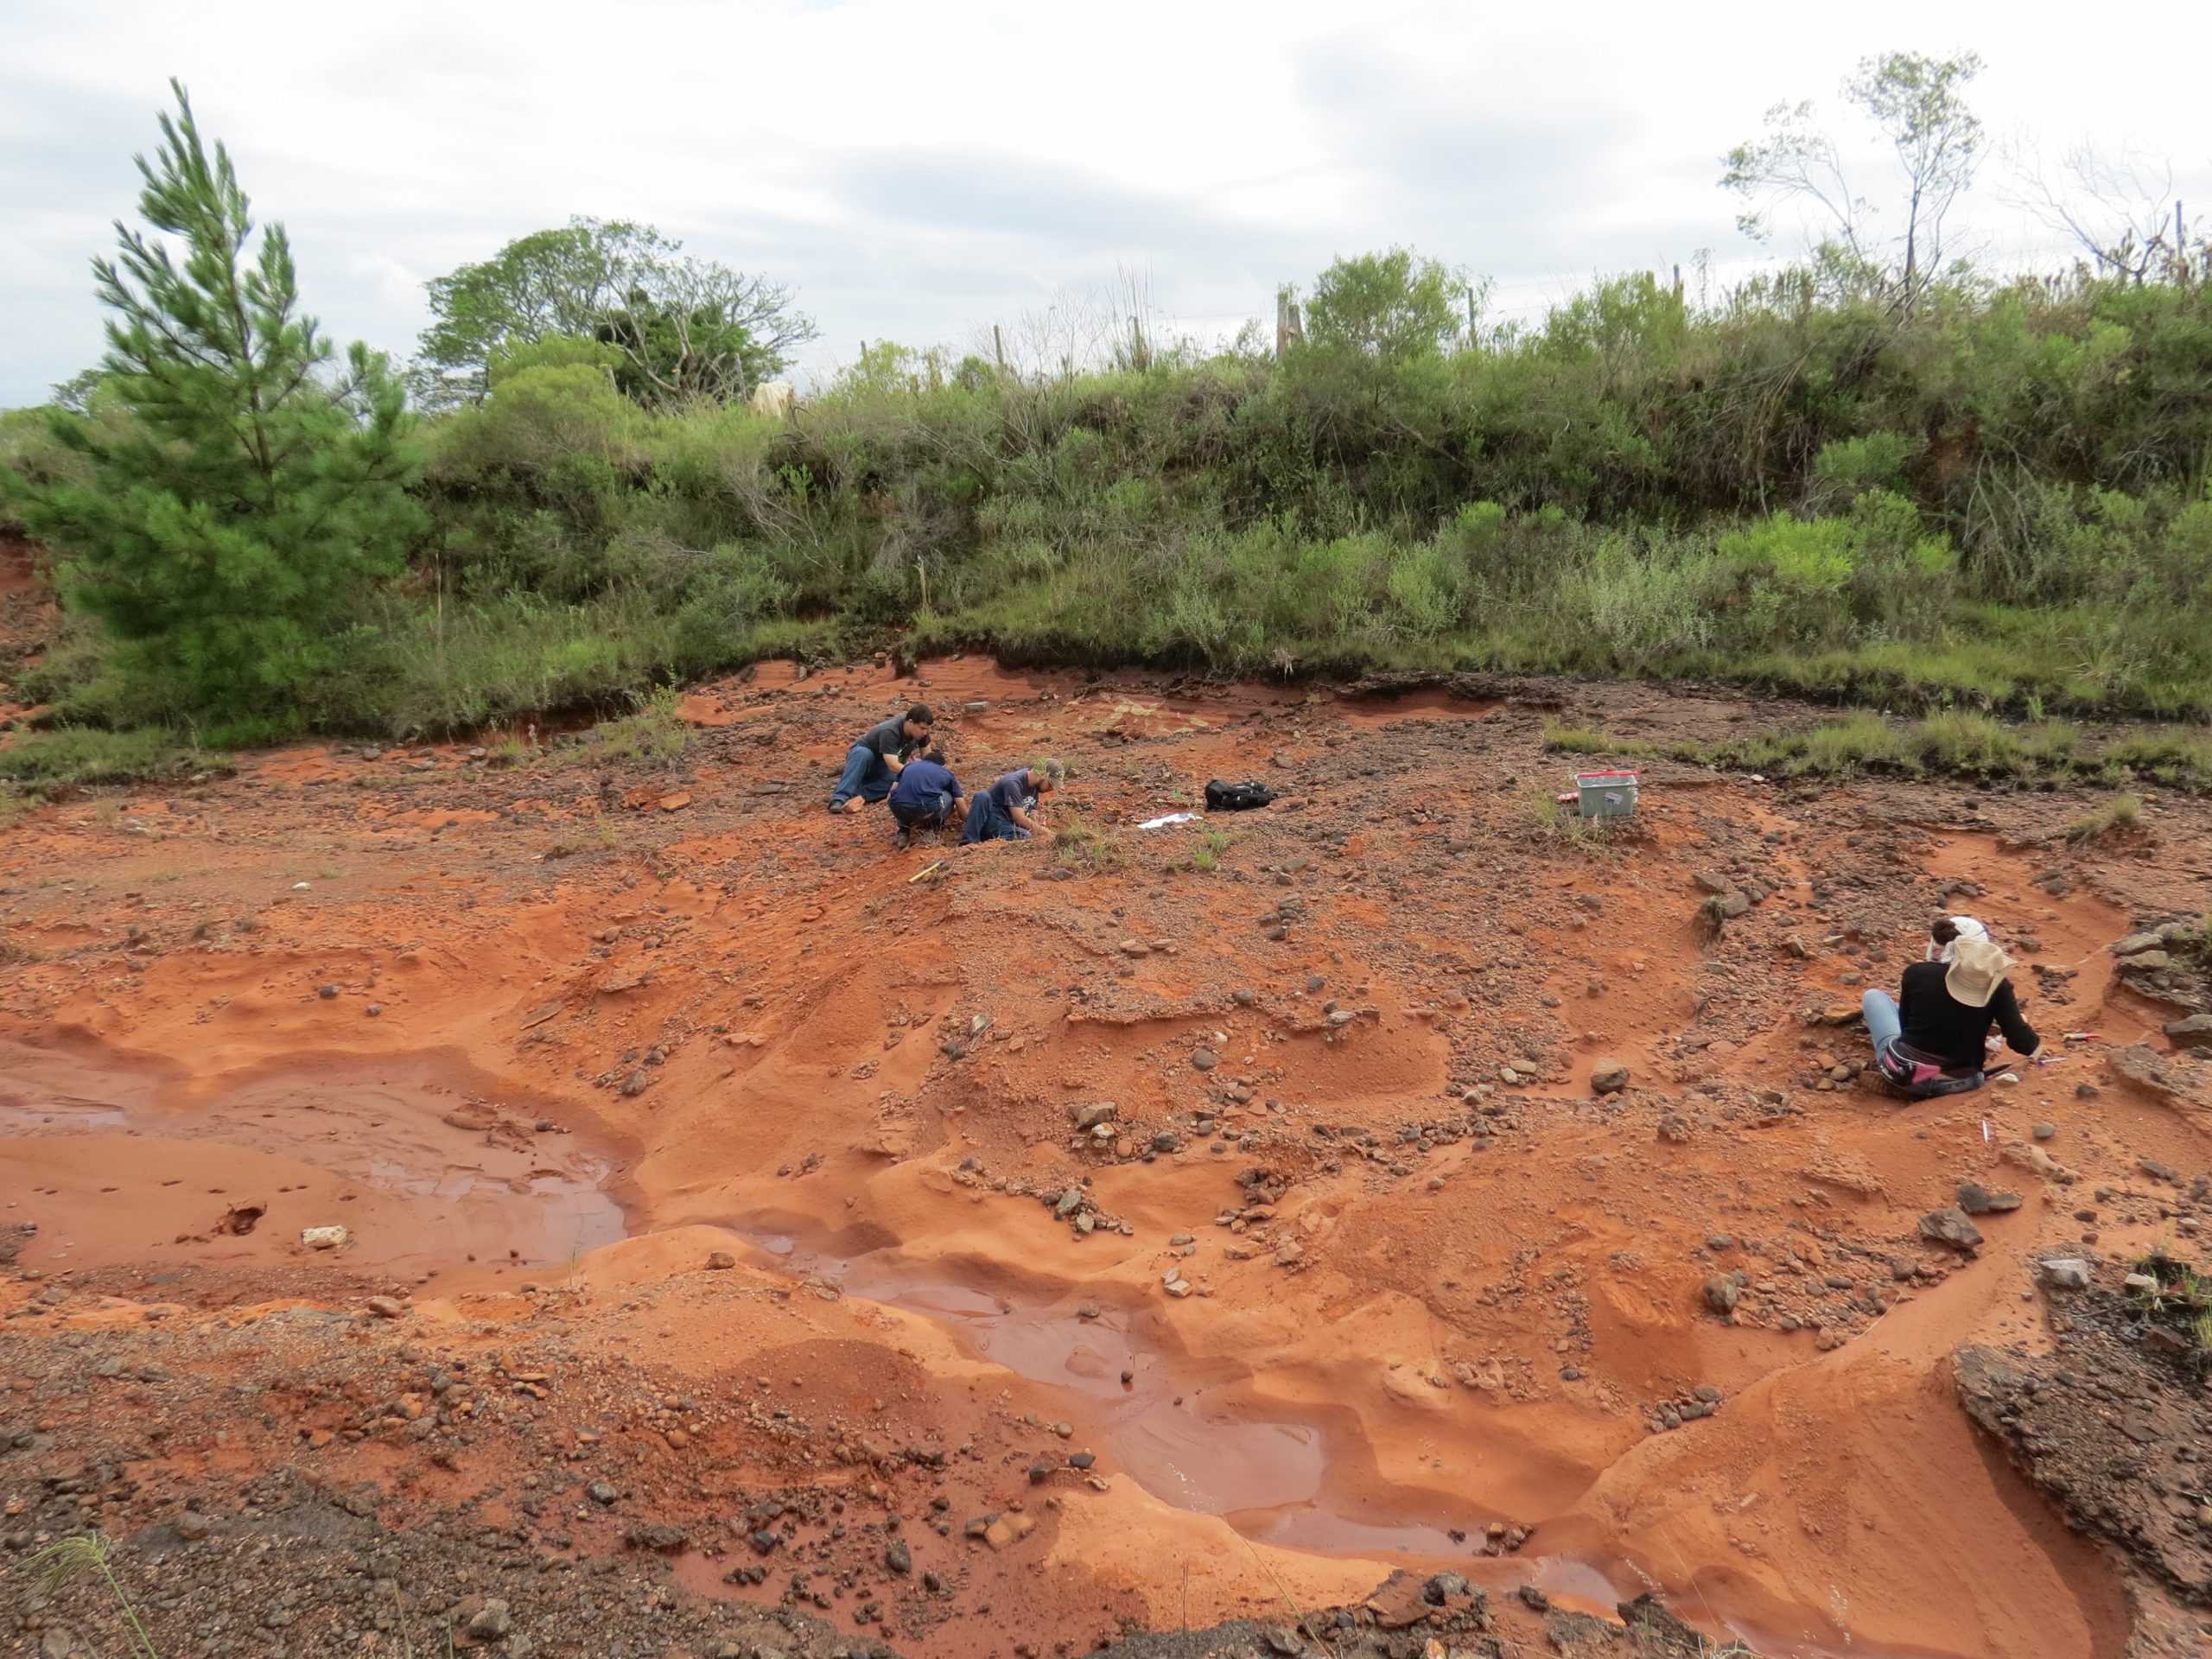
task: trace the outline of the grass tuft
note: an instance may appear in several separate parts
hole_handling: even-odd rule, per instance
[[[49,732],[30,734],[0,752],[0,779],[50,788],[158,781],[182,777],[207,768],[207,759],[198,750],[178,741],[173,734],[158,727],[115,732],[88,728],[64,728]]]

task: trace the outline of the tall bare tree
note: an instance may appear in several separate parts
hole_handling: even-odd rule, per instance
[[[1943,59],[1894,51],[1865,60],[1842,89],[1848,101],[1871,119],[1894,152],[1899,172],[1899,197],[1888,217],[1901,226],[1885,238],[1880,232],[1885,211],[1852,188],[1836,137],[1818,124],[1811,103],[1775,105],[1766,114],[1763,137],[1736,146],[1725,157],[1720,183],[1751,204],[1738,224],[1748,234],[1764,241],[1771,235],[1769,214],[1778,201],[1805,202],[1822,230],[1814,251],[1891,291],[1910,307],[1942,266],[1946,220],[1973,180],[1983,148],[1983,125],[1964,99],[1964,88],[1983,66],[1974,53]]]

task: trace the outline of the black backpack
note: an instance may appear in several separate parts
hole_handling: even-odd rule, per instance
[[[1276,798],[1274,792],[1255,780],[1232,784],[1216,779],[1207,782],[1205,790],[1205,805],[1210,811],[1240,811],[1264,807]]]

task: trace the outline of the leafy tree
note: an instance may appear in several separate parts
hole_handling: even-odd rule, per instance
[[[811,320],[794,308],[790,290],[766,279],[683,254],[680,244],[641,224],[580,219],[511,241],[489,260],[463,266],[426,284],[435,322],[423,335],[416,392],[425,402],[480,401],[489,390],[486,370],[494,353],[559,335],[595,338],[623,353],[617,379],[631,395],[650,404],[737,398],[785,365],[791,349],[817,336]]]
[[[1464,272],[1400,248],[1336,260],[1319,276],[1305,311],[1307,338],[1316,342],[1342,345],[1379,358],[1399,359],[1438,355],[1459,334],[1469,289]]]
[[[1895,52],[1865,60],[1844,88],[1847,99],[1873,121],[1895,153],[1900,171],[1902,228],[1889,243],[1898,290],[1909,304],[1941,266],[1943,226],[1949,211],[1970,184],[1982,149],[1983,126],[1965,100],[1962,90],[1983,66],[1975,54],[1945,59]],[[1775,105],[1765,114],[1765,136],[1728,151],[1720,183],[1754,205],[1738,219],[1739,229],[1762,241],[1770,234],[1765,209],[1781,200],[1808,202],[1828,230],[1819,249],[1831,267],[1878,279],[1887,275],[1884,245],[1875,228],[1882,210],[1852,189],[1836,138],[1816,124],[1811,103]]]
[[[332,349],[299,306],[292,252],[282,226],[270,225],[249,262],[254,226],[226,148],[204,146],[183,87],[172,81],[179,111],[159,118],[163,142],[153,162],[139,156],[141,213],[160,240],[118,222],[118,257],[93,261],[99,296],[110,309],[99,397],[120,407],[118,422],[48,411],[54,437],[87,464],[88,473],[6,476],[32,534],[57,550],[64,602],[99,617],[121,645],[123,668],[171,691],[187,707],[226,715],[269,712],[325,660],[361,585],[397,569],[425,519],[405,492],[417,466],[401,391],[379,357],[357,343],[334,382],[321,376]]]

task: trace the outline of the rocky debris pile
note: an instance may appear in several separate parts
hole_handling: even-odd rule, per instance
[[[193,1510],[116,1541],[110,1566],[131,1598],[157,1651],[482,1652],[505,1659],[559,1652],[658,1651],[676,1645],[707,1659],[891,1658],[891,1648],[871,1646],[804,1612],[692,1597],[672,1582],[666,1558],[650,1552],[596,1560],[518,1558],[478,1526],[386,1529],[282,1471],[259,1483],[257,1504],[216,1524]],[[29,1651],[65,1656],[125,1651],[137,1645],[105,1581],[88,1572],[51,1591],[29,1581],[17,1594],[14,1623]]]
[[[1677,1391],[1674,1395],[1646,1403],[1643,1409],[1646,1427],[1654,1433],[1674,1431],[1686,1423],[1716,1414],[1725,1400],[1723,1390],[1708,1383]]]
[[[1698,1255],[1717,1269],[1702,1280],[1697,1294],[1701,1306],[1725,1322],[1789,1332],[1809,1332],[1821,1352],[1834,1348],[1909,1295],[1914,1283],[1942,1279],[1956,1258],[1921,1259],[1847,1238],[1839,1230],[1793,1224],[1778,1241],[1716,1234],[1707,1236]]]
[[[2051,1353],[2032,1356],[1979,1345],[1961,1348],[1953,1357],[1960,1401],[1968,1414],[2081,1529],[2117,1543],[2177,1594],[2200,1605],[2212,1603],[2212,1402],[2190,1356],[2158,1356],[2140,1339],[2138,1313],[2126,1296],[2089,1287],[2068,1293],[2067,1313],[2054,1316],[2058,1346]],[[2075,1274],[2056,1261],[2042,1267],[2047,1283],[2071,1282]]]

